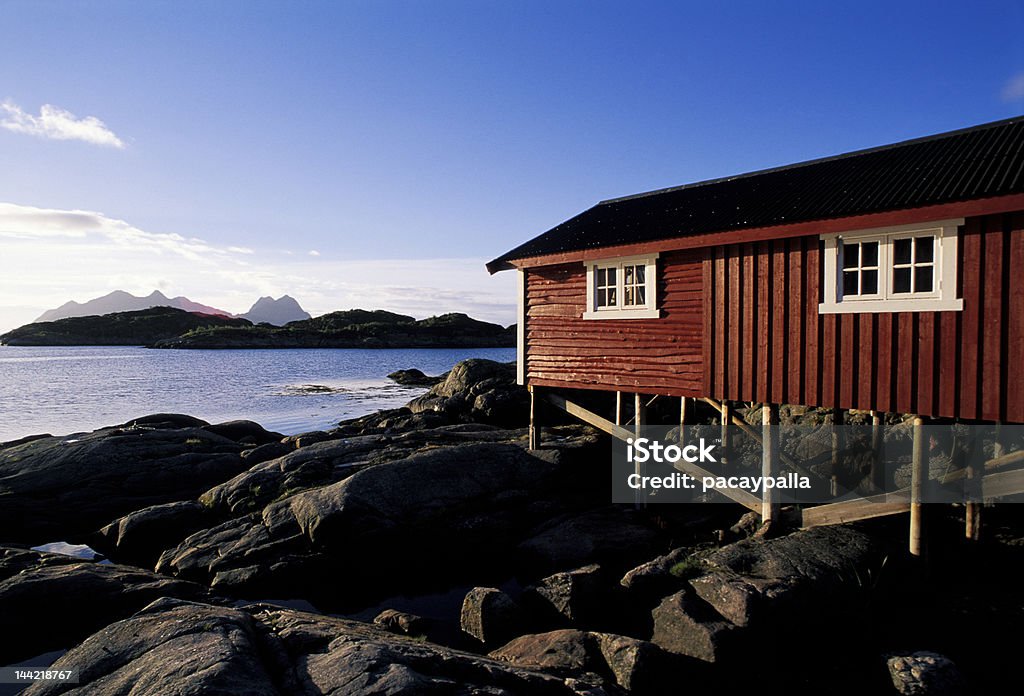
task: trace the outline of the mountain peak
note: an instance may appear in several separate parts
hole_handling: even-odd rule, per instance
[[[231,316],[229,312],[194,302],[184,297],[168,298],[158,290],[154,290],[149,296],[139,297],[122,290],[115,290],[103,296],[81,303],[70,301],[59,307],[43,313],[35,322],[54,321],[67,318],[110,314],[119,312],[143,310],[159,306],[168,306],[192,312],[226,316]]]
[[[290,322],[311,319],[310,315],[304,311],[295,299],[286,294],[276,300],[269,296],[260,297],[253,305],[248,312],[239,316],[250,321],[255,324],[266,323],[278,326],[282,326]]]

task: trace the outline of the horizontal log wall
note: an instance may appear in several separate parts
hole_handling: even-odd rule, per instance
[[[816,307],[821,299],[822,255],[818,239],[804,237],[714,248],[705,260],[704,365],[703,380],[710,395],[722,399],[863,409],[1024,423],[1024,212],[969,218],[961,229],[959,244],[958,293],[964,300],[963,312],[938,312],[819,315]]]
[[[658,295],[661,319],[582,320],[586,298],[586,272],[582,262],[529,269],[527,273],[526,311],[527,377],[529,384],[696,396],[704,396],[702,362],[704,298],[703,292],[704,250],[664,253],[658,261]]]

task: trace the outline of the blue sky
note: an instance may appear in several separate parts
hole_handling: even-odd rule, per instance
[[[723,3],[493,2],[64,2],[0,1],[0,223],[0,329],[11,328],[68,299],[85,300],[118,288],[145,294],[156,288],[241,313],[261,294],[292,294],[314,314],[356,306],[388,308],[421,316],[457,309],[507,324],[515,319],[512,274],[488,277],[482,263],[605,198],[768,167],[1024,114],[1024,2],[735,2]]]

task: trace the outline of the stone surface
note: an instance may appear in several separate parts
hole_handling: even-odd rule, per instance
[[[711,663],[737,657],[735,648],[737,627],[724,619],[702,601],[686,589],[664,599],[652,612],[654,627],[652,642],[669,652],[688,656]]]
[[[373,623],[391,632],[406,635],[424,635],[428,626],[428,620],[417,615],[392,609],[385,609],[374,618]]]
[[[927,651],[918,651],[913,653],[893,655],[887,658],[887,665],[894,686],[899,693],[905,696],[957,696],[967,693],[966,685],[962,674],[950,659],[940,654]]]
[[[357,696],[375,694],[536,694],[540,696],[565,696],[582,693],[558,676],[392,634],[371,624],[310,614],[266,605],[255,605],[234,609],[164,599],[153,603],[131,618],[111,624],[57,660],[53,668],[77,667],[80,671],[80,691],[99,696],[130,693],[134,696],[177,694],[325,694]],[[63,693],[64,687],[55,682],[38,682],[25,693],[32,695]]]
[[[195,501],[183,501],[147,507],[129,514],[104,527],[92,540],[93,546],[115,560],[150,567],[155,563],[162,549],[176,545],[189,535],[212,524],[216,520],[209,508]]]
[[[403,386],[432,386],[441,382],[445,379],[447,375],[435,376],[429,376],[418,369],[413,368],[411,369],[404,369],[388,374],[388,378]]]
[[[519,634],[524,629],[524,617],[521,608],[507,594],[496,588],[477,587],[470,590],[464,598],[460,614],[460,626],[462,631],[484,644],[495,645],[502,643]]]
[[[584,567],[547,576],[524,592],[524,602],[527,596],[532,599],[532,606],[542,605],[545,611],[541,612],[542,616],[556,617],[556,621],[579,626],[592,625],[610,614],[609,610],[615,603],[599,565],[592,564]]]
[[[78,541],[114,519],[149,506],[194,498],[212,485],[228,479],[247,467],[239,454],[245,446],[205,429],[207,423],[187,416],[160,414],[90,433],[40,439],[0,450],[0,541],[38,543],[55,540]]]
[[[120,618],[126,617],[160,597],[171,596],[189,599],[208,599],[212,596],[207,589],[198,585],[125,566],[87,562],[67,556],[0,547],[0,637],[0,664],[7,664],[52,650],[70,647],[94,631]]]

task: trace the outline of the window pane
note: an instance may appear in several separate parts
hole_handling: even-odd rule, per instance
[[[861,264],[862,267],[877,267],[878,263],[878,242],[866,242],[861,244],[862,263]]]
[[[607,306],[617,306],[616,295],[616,289],[610,287],[607,291],[608,295]]]
[[[614,285],[616,281],[616,268],[612,267],[607,269],[607,285]],[[614,301],[611,302],[614,304]]]
[[[862,285],[861,290],[861,294],[868,295],[878,294],[878,271],[873,270],[862,271],[861,280]]]
[[[634,286],[625,286],[624,291],[623,302],[624,306],[631,306],[635,304],[634,299]]]
[[[607,284],[607,270],[599,268],[596,271],[596,284],[599,286],[603,286]]]
[[[843,267],[845,269],[858,267],[859,253],[860,244],[848,244],[844,243],[842,247]]]
[[[603,289],[599,289],[596,293],[596,303],[597,307],[607,306],[607,291]]]
[[[646,267],[643,265],[637,265],[636,268],[636,282],[641,284],[646,282],[645,279],[645,273]]]
[[[933,261],[934,253],[934,237],[929,236],[925,237],[919,237],[915,239],[915,263],[927,263]]]
[[[645,286],[638,286],[636,290],[637,305],[642,306],[646,305]]]
[[[898,239],[893,241],[894,259],[894,264],[907,264],[911,263],[911,244],[912,240],[908,238]]]
[[[914,292],[931,292],[933,288],[933,266],[924,266],[915,268],[914,287]]]
[[[911,290],[911,268],[896,268],[893,273],[893,292],[898,293],[909,293]]]
[[[624,283],[628,285],[634,283],[634,266],[626,266],[623,268],[624,274]],[[629,303],[628,300],[627,298],[627,303]]]
[[[855,269],[854,271],[843,271],[843,296],[849,295],[852,296],[858,295],[858,273]]]

